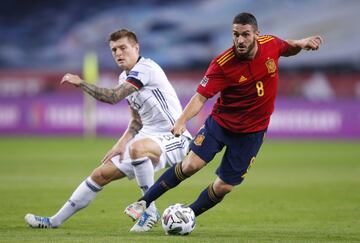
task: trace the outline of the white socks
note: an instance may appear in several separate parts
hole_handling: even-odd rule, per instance
[[[58,227],[65,221],[74,214],[81,209],[89,205],[90,203],[96,196],[99,191],[103,188],[100,186],[89,177],[83,181],[73,193],[70,198],[56,214],[49,219],[53,227]],[[147,156],[142,158],[132,161],[133,168],[134,166],[134,171],[137,182],[141,189],[143,194],[154,184],[154,169],[153,165],[151,161]],[[149,211],[155,213],[156,209],[155,202],[152,202],[148,208]]]
[[[154,183],[154,167],[151,161],[148,157],[144,157],[132,161],[132,163],[134,170],[136,180],[144,195],[148,190]],[[149,206],[147,210],[151,212],[156,213],[156,209],[155,202],[152,202]]]
[[[53,227],[58,227],[66,220],[75,213],[81,209],[87,206],[95,197],[98,191],[100,191],[102,188],[89,177],[84,181],[83,181],[73,193],[70,198],[56,214],[49,219]]]

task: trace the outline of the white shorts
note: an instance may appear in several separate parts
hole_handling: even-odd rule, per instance
[[[171,132],[153,134],[147,133],[141,131],[137,134],[127,143],[125,152],[122,160],[120,162],[120,155],[116,156],[111,159],[112,163],[122,172],[127,176],[129,180],[135,178],[133,166],[131,163],[132,161],[129,154],[129,146],[133,143],[141,139],[149,138],[156,142],[160,147],[162,152],[160,158],[160,160],[154,168],[155,172],[164,168],[167,166],[171,166],[178,163],[182,161],[188,152],[189,146],[191,139],[183,135],[179,137],[175,137]]]

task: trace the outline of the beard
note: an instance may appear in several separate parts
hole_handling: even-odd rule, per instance
[[[248,59],[251,55],[255,47],[256,43],[256,38],[254,37],[252,41],[247,48],[246,52],[244,52],[240,53],[238,49],[238,46],[240,45],[236,45],[234,42],[235,49],[238,57],[240,57],[242,59]],[[242,47],[243,49],[243,46]]]

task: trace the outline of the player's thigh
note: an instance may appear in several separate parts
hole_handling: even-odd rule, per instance
[[[167,132],[165,133],[160,133],[149,136],[154,142],[158,144],[161,154],[157,153],[156,156],[159,155],[159,161],[155,163],[153,161],[155,171],[158,171],[168,166],[172,166],[182,161],[185,157],[189,150],[189,146],[191,139],[183,135],[179,137],[175,137],[171,132]]]
[[[204,127],[201,128],[190,145],[190,153],[186,157],[182,164],[182,168],[183,172],[187,175],[191,175],[199,170],[208,163],[212,161],[216,154],[221,151],[224,146],[224,143],[214,136],[213,133],[215,128],[209,125],[207,120]]]
[[[103,186],[109,183],[114,180],[120,179],[126,176],[125,175],[125,174],[118,169],[113,163],[109,161],[109,162],[102,164],[98,167],[92,172],[91,177],[95,182],[101,186]]]
[[[178,137],[176,137],[172,134],[168,134],[170,135],[163,136],[166,137],[161,140],[161,146],[163,150],[163,153],[161,157],[161,163],[164,162],[164,165],[171,166],[183,161],[185,157],[188,153],[189,151],[189,147],[191,140],[191,139],[183,135]]]
[[[261,131],[241,136],[232,139],[231,143],[227,146],[220,165],[216,172],[221,179],[228,184],[233,185],[237,185],[241,183],[246,176],[250,168],[253,164],[260,148],[262,144],[265,132]]]
[[[214,134],[222,134],[222,128],[214,122],[211,122],[211,117],[206,120],[205,124],[197,133],[193,141],[191,142],[190,147],[191,151],[207,163],[211,162],[217,153],[221,151],[225,144],[224,144],[223,140],[223,135],[217,136]]]
[[[161,147],[159,145],[154,139],[150,138],[143,138],[138,140],[137,140],[130,144],[129,146],[129,150],[130,158],[132,159],[136,159],[144,157],[149,157],[153,162],[157,163],[162,153]]]

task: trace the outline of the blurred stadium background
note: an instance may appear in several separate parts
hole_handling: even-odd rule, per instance
[[[87,53],[96,53],[99,65],[98,85],[109,87],[115,86],[120,71],[113,62],[107,43],[108,33],[123,27],[133,29],[139,36],[142,55],[153,59],[163,66],[176,89],[183,104],[187,103],[212,58],[231,44],[231,22],[234,15],[241,11],[249,11],[257,16],[262,34],[274,34],[284,39],[319,34],[324,37],[325,43],[319,52],[304,53],[292,58],[283,58],[281,62],[279,93],[276,111],[272,118],[269,133],[269,137],[292,138],[303,138],[360,139],[360,51],[358,30],[360,1],[354,0],[307,0],[299,2],[294,0],[267,0],[251,1],[223,0],[189,0],[185,1],[163,0],[133,0],[130,5],[127,1],[112,0],[108,1],[80,0],[75,2],[58,0],[50,1],[12,1],[6,0],[1,3],[0,82],[0,135],[82,135],[88,119],[83,110],[82,92],[72,87],[59,85],[60,79],[65,72],[72,72],[82,75],[84,58]],[[117,136],[126,127],[128,117],[124,103],[114,106],[98,103],[96,111],[96,128],[98,136]],[[192,133],[200,126],[208,113],[212,102],[208,102],[206,109],[188,125]]]
[[[360,163],[360,48],[359,44],[360,1],[356,0],[150,0],[119,1],[71,0],[2,0],[0,6],[0,242],[266,242],[360,242]],[[97,56],[98,68],[87,70],[94,76],[98,73],[97,84],[106,87],[114,87],[120,72],[113,60],[107,42],[108,33],[124,27],[134,30],[139,36],[142,55],[154,59],[164,68],[184,105],[188,102],[212,58],[231,44],[231,22],[234,15],[242,11],[249,11],[257,16],[261,33],[276,35],[284,39],[320,34],[326,42],[318,52],[302,52],[298,56],[281,60],[278,96],[276,110],[273,116],[266,141],[246,182],[209,213],[198,218],[196,231],[187,238],[164,237],[161,226],[144,235],[135,235],[128,232],[133,223],[120,216],[122,209],[140,195],[135,182],[124,180],[120,183],[113,183],[106,188],[91,206],[70,220],[59,230],[41,232],[25,227],[24,214],[31,212],[41,215],[50,215],[58,210],[74,189],[96,166],[127,125],[129,117],[125,101],[113,106],[97,102],[94,110],[84,108],[84,97],[82,91],[68,85],[58,85],[64,73],[73,72],[82,76],[85,56]],[[160,210],[176,202],[191,203],[214,177],[214,171],[219,163],[220,154],[211,164],[176,189],[164,195],[157,203]],[[201,126],[213,103],[213,98],[197,118],[188,123],[188,127],[193,133]],[[96,139],[82,139],[91,131],[92,119],[95,119]],[[88,60],[90,68],[94,59]]]

